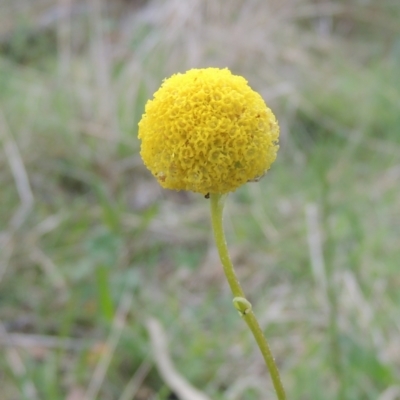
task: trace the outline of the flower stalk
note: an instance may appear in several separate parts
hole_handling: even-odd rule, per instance
[[[286,395],[280,377],[279,371],[277,367],[268,343],[266,338],[263,333],[254,313],[251,307],[251,303],[247,300],[237,277],[229,255],[223,228],[223,208],[226,195],[216,194],[210,194],[211,210],[211,217],[215,241],[223,268],[234,298],[233,302],[235,307],[248,326],[252,333],[262,354],[270,373],[271,377],[277,396],[278,400],[286,400]]]
[[[212,220],[215,240],[227,279],[234,297],[233,304],[250,329],[260,349],[269,370],[279,400],[286,399],[278,370],[268,344],[253,312],[251,304],[246,298],[235,273],[227,248],[222,222],[223,206],[226,195],[250,181],[256,181],[267,172],[276,158],[279,147],[279,127],[277,119],[259,94],[252,89],[243,77],[232,74],[228,69],[205,68],[190,70],[183,74],[178,73],[165,80],[152,99],[147,102],[139,127],[138,137],[141,141],[140,153],[144,163],[163,188],[175,190],[186,190],[210,196]]]

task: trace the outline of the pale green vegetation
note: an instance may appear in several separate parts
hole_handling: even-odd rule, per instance
[[[176,399],[160,376],[153,360],[146,321],[150,316],[159,320],[167,333],[170,353],[177,371],[212,399],[274,399],[274,394],[259,351],[231,303],[231,299],[210,234],[209,202],[200,195],[163,191],[143,166],[138,152],[137,125],[145,103],[166,76],[192,67],[227,66],[235,73],[244,75],[277,115],[282,128],[279,158],[263,180],[238,189],[227,201],[225,225],[233,261],[278,362],[289,400],[394,400],[400,398],[400,8],[398,0],[316,2],[309,0],[156,1],[139,6],[116,0],[100,12],[100,1],[83,2],[14,0],[0,2],[0,399],[27,399],[160,399]],[[72,5],[71,20],[59,12],[62,6]],[[110,364],[100,358],[110,352]],[[113,325],[120,332],[110,338]],[[119,326],[114,318],[119,308]]]

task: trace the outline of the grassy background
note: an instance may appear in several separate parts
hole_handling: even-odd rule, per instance
[[[271,384],[256,346],[234,309],[210,235],[209,202],[197,194],[163,191],[141,164],[136,128],[146,102],[165,76],[194,67],[227,66],[235,73],[244,75],[277,115],[282,129],[280,156],[266,177],[258,183],[245,185],[228,198],[225,223],[231,253],[239,275],[273,349],[290,399],[400,400],[400,212],[400,6],[397,1],[238,0],[142,1],[2,0],[0,10],[0,400],[23,399],[139,399],[177,399],[161,378],[153,360],[146,322],[151,316],[161,322],[168,337],[170,353],[178,372],[212,399],[274,399]]]

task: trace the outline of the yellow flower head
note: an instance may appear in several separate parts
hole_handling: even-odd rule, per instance
[[[164,81],[161,87],[148,102],[139,125],[139,139],[141,139],[141,155],[146,166],[164,188],[179,190],[188,190],[204,194],[211,193],[225,193],[233,191],[246,182],[260,177],[268,170],[276,158],[278,148],[279,128],[276,118],[258,93],[252,90],[243,77],[232,75],[228,69],[208,68],[190,70],[183,74],[176,74]]]

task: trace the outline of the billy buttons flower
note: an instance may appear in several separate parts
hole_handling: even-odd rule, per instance
[[[148,102],[139,125],[139,139],[141,139],[141,155],[146,166],[157,179],[163,188],[194,191],[204,194],[211,193],[223,194],[234,190],[248,181],[258,179],[268,170],[276,158],[278,148],[279,128],[276,118],[258,93],[252,90],[243,77],[234,75],[227,69],[208,68],[190,70],[183,74],[176,74],[165,80],[160,88]]]

